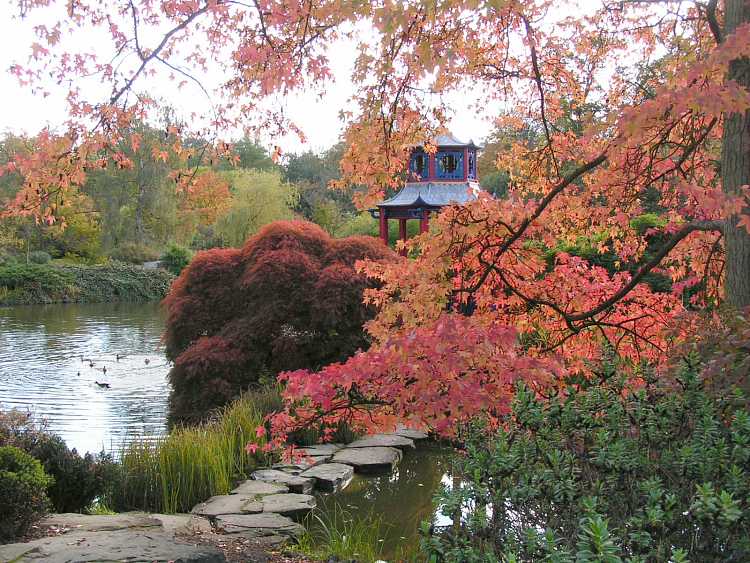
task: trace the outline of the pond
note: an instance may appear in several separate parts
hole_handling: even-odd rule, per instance
[[[377,555],[382,559],[392,561],[408,561],[418,553],[420,541],[419,528],[424,520],[437,528],[451,525],[451,519],[434,507],[434,498],[440,487],[451,488],[451,449],[429,443],[419,445],[416,450],[406,449],[403,459],[392,473],[374,476],[355,475],[350,485],[338,493],[319,496],[317,514],[306,524],[312,536],[324,542],[326,538],[325,528],[333,528],[355,534],[359,531],[381,543],[382,551]]]
[[[166,377],[169,369],[160,339],[164,328],[163,314],[158,304],[105,303],[40,305],[0,308],[0,407],[27,410],[47,420],[49,429],[63,437],[68,445],[82,451],[117,450],[127,438],[138,434],[157,435],[164,432],[169,387]],[[96,382],[109,384],[109,388],[100,387]]]

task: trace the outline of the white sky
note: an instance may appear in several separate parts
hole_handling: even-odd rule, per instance
[[[46,125],[58,129],[66,117],[66,105],[64,99],[68,87],[52,87],[49,97],[34,96],[28,88],[19,86],[15,77],[7,71],[13,63],[26,64],[34,36],[31,28],[33,22],[19,20],[10,16],[6,5],[4,11],[6,15],[0,16],[0,33],[4,47],[0,52],[0,90],[2,97],[0,108],[0,131],[34,134]],[[353,92],[349,78],[355,55],[353,44],[343,44],[330,49],[331,64],[335,79],[322,100],[315,93],[303,93],[285,101],[286,112],[301,128],[308,139],[304,146],[292,134],[284,138],[260,138],[261,142],[268,147],[278,143],[287,153],[310,149],[319,151],[331,146],[339,139],[343,127],[337,115]],[[479,112],[469,106],[478,98],[469,91],[449,98],[455,116],[449,125],[453,133],[461,139],[480,141],[486,137],[499,110]],[[179,110],[186,97],[203,96],[196,87],[189,87],[177,94],[174,86],[164,81],[159,84],[148,83],[149,91],[157,90],[160,95]],[[67,39],[80,48],[101,46],[108,51],[110,44],[103,35],[94,32]],[[102,99],[107,92],[96,82],[88,82],[80,86],[89,99]],[[140,81],[139,88],[144,89],[145,83]]]

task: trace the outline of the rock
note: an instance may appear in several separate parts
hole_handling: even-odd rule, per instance
[[[281,484],[287,486],[290,492],[304,494],[310,493],[313,488],[313,480],[288,473],[275,469],[262,469],[254,472],[251,476],[255,480]]]
[[[62,513],[49,515],[40,521],[41,526],[53,526],[61,530],[69,529],[69,531],[88,532],[111,531],[130,529],[158,528],[162,525],[160,520],[149,514],[138,512],[130,512],[111,515],[86,515],[74,513]]]
[[[414,441],[420,441],[428,439],[428,434],[424,432],[417,430],[407,428],[403,427],[398,427],[393,434],[408,438]]]
[[[402,456],[401,451],[395,448],[389,447],[360,447],[358,448],[347,448],[339,451],[333,456],[332,461],[353,466],[356,472],[365,473],[375,473],[391,471],[398,463]]]
[[[276,469],[296,475],[312,467],[323,463],[331,458],[332,454],[327,455],[315,456],[308,456],[295,462],[285,463],[279,463],[272,465],[272,469]]]
[[[302,448],[298,448],[296,451],[304,455],[311,456],[331,456],[344,447],[342,444],[330,443],[318,444]]]
[[[348,486],[352,480],[353,476],[353,468],[349,465],[338,463],[326,463],[310,468],[301,474],[302,477],[313,478],[315,481],[315,488],[325,492],[337,492]]]
[[[177,535],[191,535],[197,533],[212,533],[213,529],[208,519],[192,514],[152,514],[151,516],[160,521],[165,532]]]
[[[304,528],[287,517],[276,513],[265,512],[260,514],[238,515],[224,515],[217,518],[216,525],[228,534],[240,534],[249,538],[257,538],[271,536],[297,537],[304,533]]]
[[[120,529],[105,531],[77,531],[58,536],[48,537],[26,543],[9,544],[0,546],[0,561],[12,561],[19,563],[30,561],[43,561],[47,563],[53,563],[117,561],[140,562],[222,563],[227,561],[221,551],[213,547],[192,544],[175,539],[171,534],[152,529]]]
[[[276,513],[296,518],[305,515],[316,506],[316,502],[315,497],[305,494],[286,493],[288,494],[267,495],[262,498],[263,513]]]
[[[394,434],[376,434],[355,441],[347,445],[347,449],[352,448],[375,447],[389,447],[404,448],[408,447],[415,448],[414,441],[408,438]]]
[[[259,496],[271,494],[277,494],[289,492],[289,488],[286,486],[281,484],[250,479],[241,483],[229,494],[241,494],[255,496]]]
[[[225,514],[236,514],[259,513],[263,511],[263,503],[254,496],[238,494],[231,494],[229,495],[220,495],[211,497],[206,501],[195,506],[191,512],[198,515],[208,517],[213,517]]]

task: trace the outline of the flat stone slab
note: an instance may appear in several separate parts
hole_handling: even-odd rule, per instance
[[[347,445],[346,449],[353,448],[376,447],[387,447],[404,448],[408,447],[413,448],[415,447],[413,440],[396,434],[376,434],[355,441]]]
[[[86,515],[74,513],[62,513],[49,515],[41,520],[40,524],[44,526],[53,526],[59,529],[70,529],[70,531],[91,532],[112,531],[135,528],[140,529],[161,527],[162,523],[159,519],[149,514],[138,512],[110,515]]]
[[[254,496],[261,496],[271,494],[289,493],[289,488],[285,485],[263,481],[249,479],[243,482],[230,492],[230,494],[238,494]]]
[[[170,534],[156,530],[117,529],[119,530],[89,532],[77,532],[35,540],[27,543],[8,544],[0,546],[0,561],[12,561],[20,563],[35,561],[50,563],[121,561],[150,563],[154,562],[207,563],[225,563],[226,559],[220,550],[210,546],[196,545],[177,540]]]
[[[361,473],[376,473],[392,471],[395,466],[402,459],[402,452],[398,449],[390,447],[359,447],[357,448],[347,448],[339,451],[333,456],[332,461],[353,466],[355,471]]]
[[[272,469],[276,469],[296,475],[312,467],[328,461],[332,457],[332,453],[328,455],[314,456],[308,456],[293,462],[285,463],[278,463],[271,466]]]
[[[262,469],[252,473],[251,477],[256,480],[281,484],[287,486],[290,492],[302,494],[306,494],[311,492],[314,484],[313,480],[295,475],[276,469]]]
[[[315,481],[315,488],[325,492],[337,492],[348,486],[352,480],[354,471],[352,466],[340,463],[325,463],[311,468],[301,474],[302,477],[313,478]]]
[[[231,494],[227,495],[220,495],[211,497],[206,501],[195,506],[191,512],[198,515],[206,517],[214,517],[226,514],[239,514],[258,513],[263,512],[263,503],[254,496],[239,494]]]
[[[420,441],[425,440],[429,437],[427,433],[417,430],[399,427],[392,433],[415,441]]]
[[[298,537],[305,532],[303,527],[289,518],[277,513],[265,512],[260,514],[238,515],[225,515],[217,518],[216,525],[228,534],[240,534],[249,538],[257,538],[270,536]]]
[[[297,448],[296,451],[304,455],[311,456],[323,456],[327,455],[330,456],[334,454],[339,450],[345,448],[344,444],[330,443],[318,444],[302,448]]]
[[[295,518],[305,515],[316,506],[316,498],[310,495],[306,494],[287,493],[283,494],[269,495],[262,497],[262,505],[264,513],[276,513]]]

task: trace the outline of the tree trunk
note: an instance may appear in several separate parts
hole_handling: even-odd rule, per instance
[[[742,114],[736,113],[725,115],[722,144],[721,171],[724,191],[729,195],[739,195],[741,186],[750,184],[750,110]],[[737,226],[738,217],[729,217],[725,228],[726,262],[725,290],[727,302],[734,307],[741,308],[750,306],[750,234],[743,228]],[[750,22],[750,0],[725,0],[725,37],[731,33],[741,24]],[[732,61],[728,77],[750,91],[750,61],[746,58]]]

